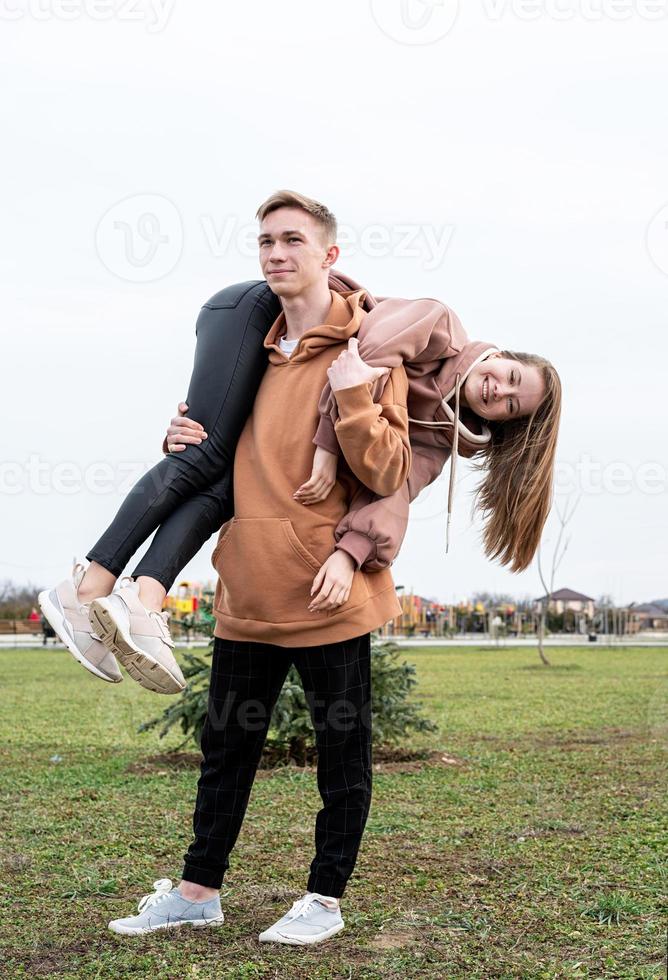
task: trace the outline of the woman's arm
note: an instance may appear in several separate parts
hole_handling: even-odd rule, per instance
[[[339,418],[335,425],[335,434],[342,453],[350,469],[360,482],[379,496],[388,496],[396,492],[407,479],[411,464],[411,446],[409,441],[407,403],[408,384],[404,367],[400,365],[392,369],[378,403],[373,402],[370,383],[363,383],[334,391],[338,406]]]
[[[350,509],[335,528],[336,548],[346,551],[354,560],[358,569],[367,572],[377,571],[390,566],[397,557],[404,539],[408,523],[410,503],[418,496],[421,491],[438,477],[450,455],[450,447],[434,446],[425,451],[413,447],[410,474],[401,488],[390,496],[382,497],[374,494],[366,487],[360,487],[352,499]]]

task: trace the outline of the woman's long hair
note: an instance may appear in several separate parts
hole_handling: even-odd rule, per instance
[[[475,505],[483,514],[483,539],[485,554],[516,572],[526,569],[532,561],[539,544],[543,528],[551,508],[554,466],[561,408],[561,383],[556,370],[548,360],[536,355],[505,350],[500,352],[502,356],[538,368],[542,374],[545,386],[545,397],[532,415],[500,422],[487,421],[492,435],[490,443],[481,453],[476,468],[485,471],[485,476],[476,489]]]

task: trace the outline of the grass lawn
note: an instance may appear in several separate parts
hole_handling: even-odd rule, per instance
[[[14,978],[43,976],[163,980],[241,978],[384,978],[527,978],[663,978],[665,971],[666,811],[664,798],[667,748],[668,651],[659,649],[551,649],[552,669],[540,668],[533,650],[405,649],[404,655],[418,666],[420,698],[440,732],[415,739],[406,749],[430,749],[427,760],[386,763],[376,767],[371,811],[356,870],[342,904],[346,927],[338,937],[311,950],[258,944],[257,935],[303,893],[312,852],[314,816],[320,804],[313,771],[289,768],[260,772],[222,894],[227,923],[219,930],[165,933],[131,939],[107,931],[107,920],[131,913],[157,877],[179,878],[182,856],[188,844],[197,770],[156,758],[179,744],[178,732],[160,741],[155,733],[136,734],[138,725],[164,707],[166,699],[142,690],[128,678],[116,687],[94,679],[61,650],[0,651],[0,976]]]

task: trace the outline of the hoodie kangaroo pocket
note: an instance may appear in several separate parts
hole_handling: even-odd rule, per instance
[[[217,543],[211,555],[211,563],[216,570],[218,570],[217,562],[228,538],[233,524],[234,518],[232,518],[224,525],[220,529]]]
[[[319,615],[308,611],[312,582],[322,563],[302,544],[297,536],[290,520],[286,518],[239,518],[233,517],[228,529],[217,545],[212,560],[221,580],[221,586],[215,608],[218,613],[237,619],[245,619],[269,623],[306,621]]]

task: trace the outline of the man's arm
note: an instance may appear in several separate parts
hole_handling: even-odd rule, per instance
[[[181,452],[185,449],[187,444],[200,444],[202,440],[208,438],[208,434],[204,432],[203,426],[198,422],[184,417],[189,408],[186,402],[180,402],[178,408],[178,415],[172,418],[167,429],[167,433],[163,440],[162,451],[164,455]]]
[[[350,469],[361,483],[380,496],[391,496],[406,482],[411,466],[411,447],[409,439],[407,405],[408,383],[403,364],[392,369],[378,403],[373,401],[370,382],[335,390],[339,416],[335,426],[335,434],[342,453]]]

